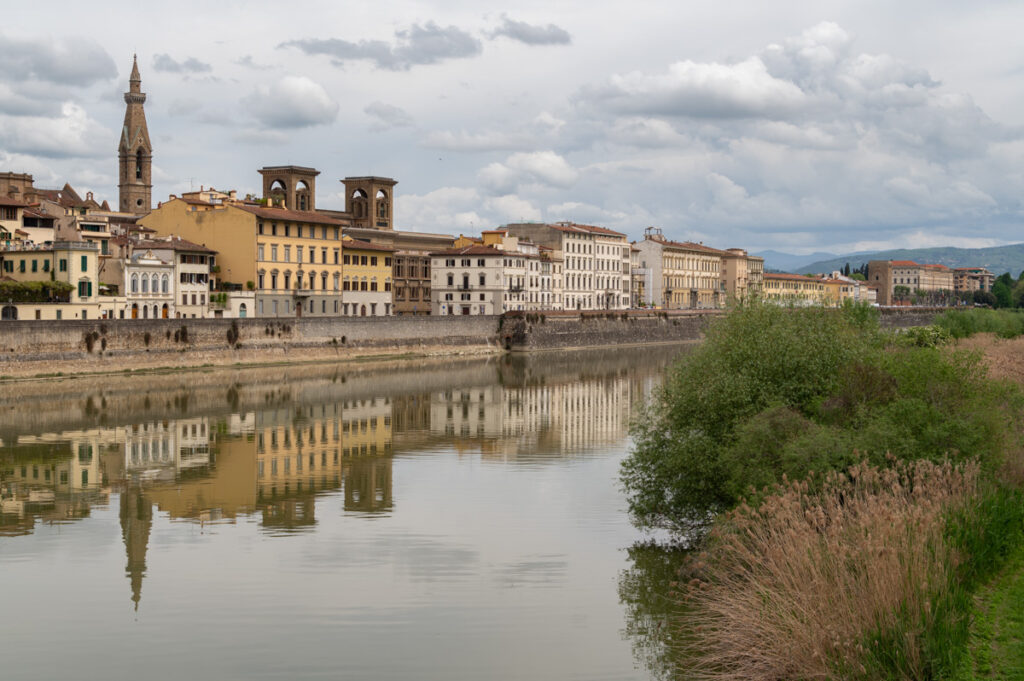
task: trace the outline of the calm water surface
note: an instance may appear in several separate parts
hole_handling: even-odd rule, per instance
[[[645,630],[657,625],[661,595],[634,543],[643,537],[629,523],[616,476],[627,446],[627,420],[680,347],[548,354],[378,369],[320,366],[78,380],[17,386],[17,394],[0,399],[0,679],[284,679],[646,679],[658,674],[656,642]]]

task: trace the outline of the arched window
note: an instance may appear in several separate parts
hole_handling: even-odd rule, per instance
[[[132,274],[131,279],[131,293],[138,293],[139,287],[139,280],[137,274]]]
[[[169,278],[167,274],[162,275],[161,290],[163,294],[169,293]]]
[[[149,277],[147,274],[143,274],[141,278],[141,293],[148,293],[149,289]]]
[[[136,159],[136,179],[143,180],[143,173],[142,169],[143,165],[143,152],[141,148],[137,150]]]
[[[242,318],[246,318],[247,314],[247,307],[245,303],[241,303],[239,307],[239,317]]]
[[[148,310],[149,310],[148,306],[143,305],[145,306],[142,306],[143,316],[144,319],[148,318]]]

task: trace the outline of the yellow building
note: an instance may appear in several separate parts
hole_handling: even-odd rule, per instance
[[[764,258],[749,255],[746,250],[738,248],[730,248],[723,252],[722,259],[722,278],[727,297],[731,301],[743,301],[760,294],[762,289],[764,276]]]
[[[139,223],[162,236],[175,235],[217,251],[218,279],[222,282],[255,290],[256,317],[272,317],[331,316],[341,314],[342,296],[341,221],[313,211],[299,211],[263,206],[253,203],[218,199],[214,202],[174,198],[161,204]]]
[[[46,300],[31,302],[3,304],[2,319],[95,319],[114,316],[114,311],[122,305],[123,299],[100,297],[98,284],[99,250],[97,244],[90,242],[56,242],[45,247],[13,241],[8,247],[0,250],[0,278],[16,282],[62,282],[74,287],[66,299]]]
[[[342,314],[346,316],[389,316],[393,314],[392,303],[392,264],[394,248],[355,239],[345,235],[342,240],[343,265],[342,302]]]
[[[776,303],[800,306],[833,304],[827,291],[825,282],[817,277],[808,277],[794,274],[778,273],[765,273],[763,284],[763,299]]]
[[[726,287],[723,277],[723,258],[730,253],[692,242],[678,242],[665,239],[660,228],[648,227],[645,231],[644,240],[633,243],[639,252],[640,265],[642,269],[651,268],[650,285],[647,289],[645,303],[666,309],[697,309],[720,308],[725,302]]]

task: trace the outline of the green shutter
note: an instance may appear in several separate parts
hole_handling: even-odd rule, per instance
[[[83,255],[82,257],[81,255],[81,268],[84,273],[88,270],[88,256]]]

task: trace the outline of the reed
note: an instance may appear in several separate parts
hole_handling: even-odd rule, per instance
[[[830,472],[817,481],[784,481],[756,507],[743,504],[721,517],[709,535],[706,548],[689,567],[692,577],[685,591],[693,613],[687,623],[695,629],[688,673],[700,678],[761,680],[865,677],[921,679],[930,677],[929,639],[935,630],[936,604],[950,588],[963,555],[947,537],[947,519],[978,494],[979,470],[978,464],[892,461],[888,468],[859,463],[844,473]]]

